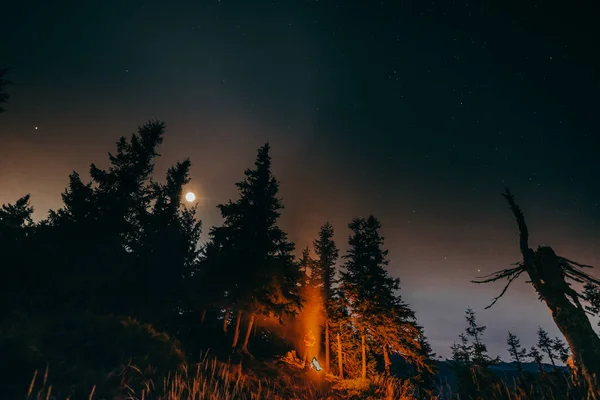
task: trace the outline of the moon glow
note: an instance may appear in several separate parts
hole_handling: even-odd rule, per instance
[[[185,196],[186,201],[189,202],[193,202],[196,198],[195,194],[191,192],[187,192]]]

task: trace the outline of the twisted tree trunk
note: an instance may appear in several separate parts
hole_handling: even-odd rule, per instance
[[[535,253],[538,263],[533,265],[531,273],[533,285],[547,305],[557,326],[567,341],[572,352],[574,361],[580,366],[582,374],[589,387],[591,399],[600,400],[600,338],[594,330],[583,308],[574,305],[564,293],[554,290],[553,283],[543,279],[544,275],[540,267],[545,269],[558,268],[556,254],[549,248],[541,248]]]
[[[594,400],[600,400],[600,338],[593,329],[584,309],[578,301],[578,294],[565,282],[565,275],[575,276],[580,279],[597,282],[591,277],[577,269],[576,266],[583,266],[557,256],[551,247],[540,247],[535,251],[528,247],[528,229],[522,212],[507,189],[505,196],[516,218],[520,232],[520,249],[523,255],[522,269],[529,275],[533,286],[548,307],[557,326],[567,341],[573,355],[573,359],[581,369],[581,373],[589,388],[589,397]]]

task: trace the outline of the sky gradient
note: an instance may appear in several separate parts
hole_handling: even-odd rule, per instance
[[[598,37],[591,12],[586,12],[586,3],[576,1],[562,7],[543,1],[402,2],[314,1],[105,1],[92,5],[74,1],[12,3],[0,28],[0,63],[11,68],[10,99],[0,117],[0,203],[12,202],[30,192],[38,220],[57,207],[71,171],[87,172],[91,161],[103,166],[119,135],[128,135],[147,120],[157,118],[166,121],[167,130],[156,172],[162,176],[170,164],[189,156],[193,162],[191,190],[199,196],[204,230],[220,221],[216,205],[236,196],[234,184],[254,161],[256,147],[271,141],[274,173],[280,181],[285,208],[281,224],[300,249],[311,242],[327,218],[334,224],[338,245],[344,249],[348,234],[347,224],[353,217],[374,214],[382,221],[386,245],[390,252],[390,274],[401,278],[403,296],[413,306],[437,354],[448,357],[450,345],[464,329],[464,309],[470,305],[488,328],[485,337],[491,353],[507,358],[505,339],[510,329],[528,346],[533,345],[538,324],[558,335],[548,310],[522,278],[492,310],[483,309],[503,286],[469,284],[472,278],[503,268],[520,259],[517,226],[500,193],[509,185],[524,212],[531,231],[531,246],[550,245],[562,256],[600,267],[600,203],[597,112],[600,66],[592,37]]]

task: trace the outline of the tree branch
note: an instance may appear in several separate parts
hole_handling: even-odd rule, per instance
[[[518,263],[519,266],[515,268],[506,269],[499,271],[493,273],[482,277],[476,277],[480,280],[473,280],[470,282],[478,284],[494,282],[501,279],[508,277],[514,274],[524,270],[523,264]]]
[[[519,206],[515,203],[514,196],[510,192],[508,188],[506,188],[505,193],[501,195],[506,199],[517,221],[520,233],[520,250],[524,256],[530,252],[528,241],[529,235],[528,229],[525,221],[523,213]]]
[[[491,302],[489,306],[485,307],[486,310],[492,307],[506,292],[511,283],[521,275],[526,269],[522,266],[517,268],[513,268],[509,270],[499,271],[497,277],[481,281],[470,281],[476,283],[484,283],[497,281],[503,277],[509,277],[508,281],[498,296],[494,297]],[[506,272],[508,271],[513,271],[510,273]]]

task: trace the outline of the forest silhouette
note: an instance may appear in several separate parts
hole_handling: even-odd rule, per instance
[[[433,352],[416,314],[403,299],[400,280],[387,272],[389,259],[379,219],[372,214],[352,219],[347,226],[348,250],[342,255],[333,238],[338,229],[326,220],[312,242],[297,258],[296,247],[277,223],[285,205],[279,197],[279,182],[273,174],[269,142],[257,150],[255,163],[243,172],[236,198],[218,206],[223,222],[207,231],[207,244],[200,246],[202,227],[195,205],[183,202],[184,189],[190,181],[190,159],[172,165],[161,180],[154,170],[165,130],[163,121],[149,121],[128,138],[121,136],[105,170],[91,163],[88,180],[73,171],[62,195],[62,206],[35,223],[29,194],[0,208],[0,352],[3,360],[0,373],[1,398],[43,398],[50,393],[58,398],[147,398],[178,399],[271,398],[560,399],[600,399],[600,340],[586,314],[600,314],[600,282],[582,271],[586,266],[555,254],[549,246],[530,250],[525,216],[508,190],[503,194],[518,224],[522,262],[474,282],[509,281],[495,303],[514,280],[525,273],[566,339],[552,338],[540,327],[536,345],[526,347],[512,332],[506,332],[510,365],[490,355],[484,342],[486,327],[478,324],[473,309],[465,310],[466,328],[452,347],[452,360],[440,361]],[[576,292],[565,279],[583,284],[584,291]],[[324,371],[316,370],[312,361],[316,359]],[[0,74],[0,91],[6,86]],[[0,103],[8,97],[0,93]],[[500,366],[511,365],[510,372]]]

